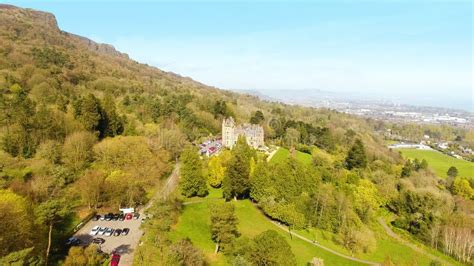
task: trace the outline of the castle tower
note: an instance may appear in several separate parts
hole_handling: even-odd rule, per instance
[[[236,137],[235,136],[235,122],[232,117],[223,120],[222,125],[222,142],[225,147],[232,148],[235,144]]]

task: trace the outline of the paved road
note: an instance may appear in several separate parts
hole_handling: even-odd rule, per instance
[[[446,261],[441,258],[434,255],[426,251],[412,243],[404,239],[400,236],[395,233],[386,223],[383,218],[379,217],[377,220],[382,226],[387,234],[402,244],[406,246],[407,246],[415,251],[424,255],[428,257],[432,260],[441,262],[444,265],[452,265],[452,264]]]
[[[133,265],[133,257],[134,251],[138,245],[143,232],[140,227],[142,218],[146,209],[148,209],[156,199],[162,199],[168,197],[175,189],[178,184],[179,178],[179,163],[176,164],[172,172],[166,181],[162,189],[158,189],[149,202],[144,207],[139,209],[140,217],[138,220],[112,221],[90,221],[75,234],[75,236],[83,241],[84,245],[86,245],[90,243],[94,237],[89,235],[89,233],[93,227],[97,225],[102,227],[121,228],[130,228],[130,233],[126,236],[117,236],[119,237],[112,236],[108,237],[102,236],[94,236],[103,238],[107,241],[100,247],[103,252],[110,253],[114,250],[121,255],[121,257],[119,265],[128,266]]]

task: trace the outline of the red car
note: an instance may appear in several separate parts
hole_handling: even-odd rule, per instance
[[[115,253],[112,256],[111,262],[110,265],[113,266],[118,266],[119,264],[120,259],[120,255]]]
[[[128,213],[127,215],[126,213],[125,219],[127,220],[131,220],[133,217],[132,213]]]

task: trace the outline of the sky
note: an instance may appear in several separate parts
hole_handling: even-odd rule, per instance
[[[398,99],[415,105],[421,98],[425,104],[473,110],[473,1],[356,1],[323,1],[286,2],[282,1],[203,2],[103,1],[4,1],[18,6],[33,8],[54,13],[62,30],[88,37],[98,42],[109,43],[135,60],[186,76],[209,85],[225,89],[244,90],[316,90],[357,93],[379,97]]]

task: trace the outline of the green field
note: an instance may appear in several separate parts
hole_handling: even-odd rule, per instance
[[[314,257],[324,258],[325,265],[361,265],[361,264],[339,257],[297,238],[290,239],[289,234],[282,231],[266,219],[254,205],[248,200],[234,202],[239,220],[239,231],[243,236],[252,237],[266,230],[273,229],[285,237],[297,258],[298,265],[305,265]],[[211,265],[226,265],[225,257],[221,254],[214,254],[215,244],[211,241],[210,226],[210,218],[209,203],[211,199],[201,202],[185,206],[182,214],[178,223],[174,229],[170,234],[170,238],[174,241],[183,238],[189,237],[195,245],[204,251]]]
[[[288,149],[280,147],[276,153],[273,156],[270,161],[272,163],[279,163],[283,161],[290,156],[290,152]],[[311,164],[312,162],[312,156],[309,154],[298,151],[296,151],[296,158],[300,161],[306,164]]]
[[[433,150],[404,149],[398,149],[402,154],[405,158],[413,159],[417,158],[419,160],[425,159],[428,162],[429,168],[433,170],[438,176],[443,177],[447,177],[447,171],[451,166],[455,166],[459,172],[458,176],[463,177],[474,178],[474,163],[452,157]]]

